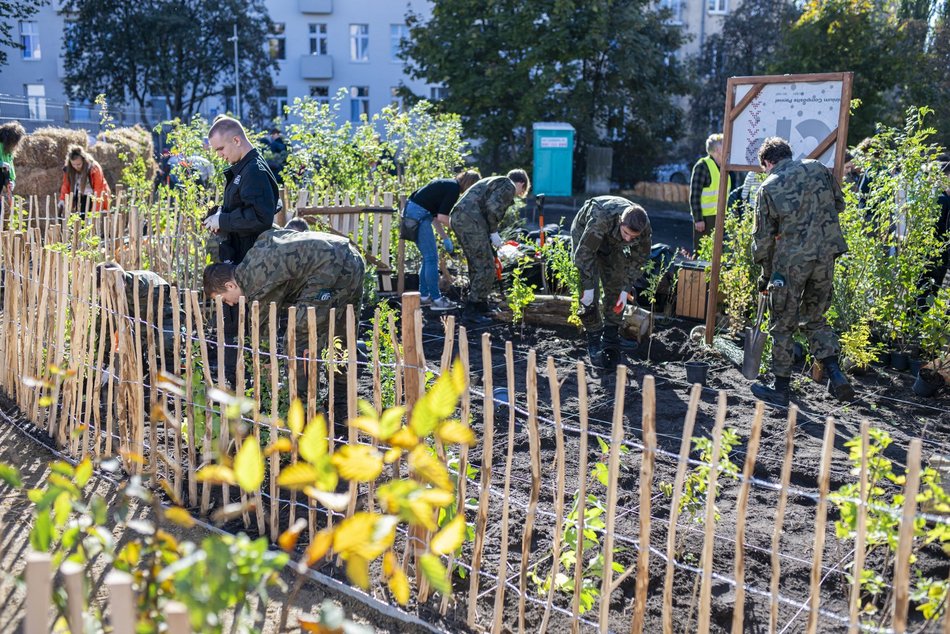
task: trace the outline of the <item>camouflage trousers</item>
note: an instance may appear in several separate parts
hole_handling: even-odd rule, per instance
[[[586,331],[597,332],[603,329],[605,322],[608,327],[619,327],[622,322],[622,315],[615,313],[613,309],[621,291],[625,290],[624,286],[627,279],[627,261],[621,253],[602,254],[598,252],[596,260],[597,270],[595,274],[597,281],[594,290],[594,303],[588,308],[581,306],[580,317]],[[604,308],[602,317],[600,306],[601,286],[603,287],[603,298]]]
[[[807,338],[811,355],[818,360],[837,355],[840,351],[839,342],[824,315],[832,302],[833,291],[834,259],[800,262],[793,263],[785,273],[786,286],[770,290],[770,318],[769,331],[773,339],[772,356],[773,373],[777,376],[790,377],[794,362],[793,335],[798,328]]]
[[[457,211],[451,214],[451,227],[457,236],[468,263],[470,283],[469,298],[470,302],[484,302],[488,300],[495,278],[495,256],[492,246],[487,222],[478,210],[470,212],[466,211]]]

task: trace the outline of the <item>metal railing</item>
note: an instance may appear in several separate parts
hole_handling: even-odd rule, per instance
[[[18,119],[28,130],[51,125],[76,128],[97,129],[101,126],[102,114],[96,104],[64,102],[44,97],[30,97],[0,93],[0,122]],[[149,122],[158,122],[164,117],[164,113],[151,109],[109,107],[106,112],[116,126],[132,125],[142,122],[144,113]]]

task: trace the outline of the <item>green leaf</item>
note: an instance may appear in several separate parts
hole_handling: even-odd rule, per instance
[[[449,580],[447,571],[439,557],[430,553],[423,553],[419,559],[419,565],[425,577],[435,590],[445,595],[451,595],[451,585]]]
[[[303,432],[305,419],[305,414],[302,402],[298,399],[294,399],[291,403],[287,418],[288,426],[295,436],[299,436]]]
[[[19,488],[23,486],[22,480],[19,472],[17,468],[13,466],[4,463],[0,463],[0,480],[1,480],[8,485],[15,488]]]
[[[318,414],[310,421],[298,443],[298,449],[301,457],[306,461],[316,466],[316,464],[322,457],[326,455],[328,450],[327,427],[326,420],[322,414]]]
[[[239,486],[245,491],[249,493],[257,492],[263,482],[265,475],[263,458],[260,447],[256,439],[249,436],[244,441],[234,460],[234,475]]]
[[[77,465],[74,478],[75,482],[80,488],[85,486],[85,485],[89,480],[93,472],[93,466],[91,460],[87,457]]]
[[[37,514],[34,526],[30,533],[30,544],[33,550],[40,552],[48,552],[52,543],[53,533],[53,527],[51,518],[49,512],[41,512]]]

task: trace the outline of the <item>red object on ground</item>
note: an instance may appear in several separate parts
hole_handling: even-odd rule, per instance
[[[502,280],[502,266],[499,258],[496,255],[495,260],[495,265],[496,279],[500,281]]]

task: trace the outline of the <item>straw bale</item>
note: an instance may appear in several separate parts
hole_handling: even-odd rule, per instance
[[[102,168],[107,181],[113,189],[121,176],[124,163],[118,156],[119,148],[115,145],[105,141],[100,141],[90,149],[90,153]]]
[[[23,166],[18,166],[15,194],[26,197],[37,195],[42,202],[46,196],[53,196],[55,201],[58,197],[63,177],[62,167],[52,168],[38,168]]]
[[[63,165],[65,161],[66,155],[70,146],[77,145],[86,148],[88,144],[88,133],[84,130],[79,130],[67,128],[45,127],[36,130],[24,140],[28,140],[32,136],[46,137],[53,140],[56,144],[55,153],[59,167]]]
[[[25,137],[20,143],[14,160],[18,170],[25,168],[37,168],[44,169],[61,168],[64,160],[64,154],[59,154],[57,141],[53,138],[48,136],[32,134]]]

